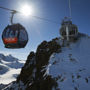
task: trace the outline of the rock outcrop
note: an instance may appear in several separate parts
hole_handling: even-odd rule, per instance
[[[25,63],[24,67],[23,67],[21,72],[17,79],[17,82],[22,81],[26,86],[26,90],[44,90],[48,89],[46,90],[51,90],[52,87],[56,88],[57,83],[55,81],[50,75],[44,75],[46,71],[45,67],[48,65],[50,56],[52,55],[50,54],[57,52],[61,50],[60,48],[61,48],[59,44],[57,44],[56,39],[53,40],[49,42],[45,41],[43,41],[38,47],[36,53],[32,52],[30,54],[27,59],[26,63]]]

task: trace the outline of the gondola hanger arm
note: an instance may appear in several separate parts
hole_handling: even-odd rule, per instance
[[[12,10],[11,12],[10,23],[13,24],[14,24],[13,21],[14,14],[18,13],[17,12],[16,10]]]

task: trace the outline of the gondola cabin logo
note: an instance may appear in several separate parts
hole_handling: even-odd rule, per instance
[[[17,37],[13,37],[15,38],[4,38],[3,40],[5,44],[16,43],[17,43],[18,40]]]

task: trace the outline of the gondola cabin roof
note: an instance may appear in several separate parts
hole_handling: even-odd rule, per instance
[[[65,16],[61,23],[61,25],[72,25],[72,22],[70,18],[66,17]]]

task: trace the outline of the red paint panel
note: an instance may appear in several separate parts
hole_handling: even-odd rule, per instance
[[[4,38],[3,40],[5,44],[16,43],[17,43],[18,40],[17,37],[13,37],[15,38]]]

